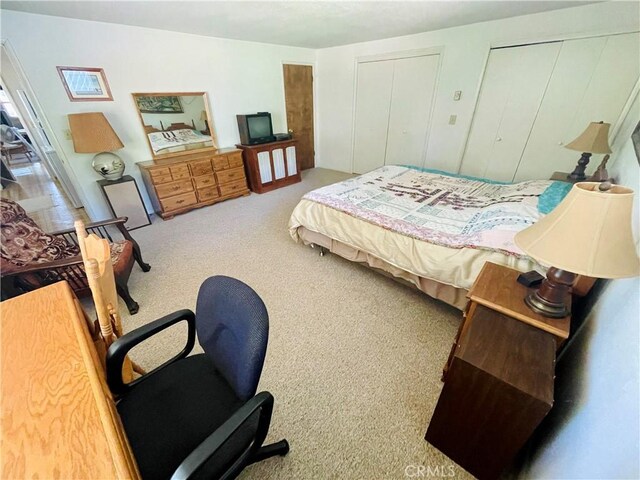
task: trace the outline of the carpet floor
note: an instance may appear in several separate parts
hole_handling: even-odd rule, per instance
[[[180,308],[194,309],[199,286],[207,277],[220,274],[238,278],[254,288],[266,303],[270,318],[269,344],[259,389],[272,392],[276,401],[268,442],[287,438],[292,449],[287,457],[270,459],[246,468],[241,479],[320,479],[407,478],[414,466],[449,469],[453,465],[456,478],[471,478],[468,474],[424,440],[425,431],[441,390],[440,374],[462,317],[459,311],[367,268],[330,254],[320,257],[318,251],[294,242],[289,236],[287,226],[290,214],[304,192],[347,178],[347,174],[321,169],[305,171],[301,183],[261,195],[253,194],[181,215],[167,221],[156,219],[152,225],[133,232],[152,271],[144,273],[135,265],[129,284],[131,293],[141,306],[138,314],[130,317],[121,303],[124,327],[128,331]],[[153,368],[183,348],[184,328],[177,326],[133,350],[133,356],[144,368]]]

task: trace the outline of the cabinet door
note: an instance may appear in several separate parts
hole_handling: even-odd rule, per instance
[[[395,60],[386,152],[385,164],[407,164],[423,167],[430,121],[431,111],[439,64],[439,55],[429,55]]]
[[[273,181],[273,178],[271,168],[271,162],[270,153],[267,151],[263,152],[259,152],[257,155],[258,161],[258,166],[260,174],[260,182],[263,184]]]
[[[298,174],[297,167],[297,163],[296,150],[295,146],[290,146],[285,149],[287,168],[288,176],[292,176]]]
[[[353,169],[354,173],[365,173],[384,165],[386,148],[393,75],[393,60],[376,62],[358,63],[357,93],[356,98],[354,146]]]
[[[640,34],[634,33],[567,41],[564,42],[533,129],[514,179],[518,181],[533,179],[549,178],[554,171],[572,171],[581,153],[563,147],[583,132],[590,122],[602,121],[615,125],[637,81],[640,70]],[[588,171],[592,172],[600,161],[600,156],[589,165]]]
[[[280,148],[278,149],[274,149],[271,154],[272,154],[274,170],[274,175],[276,180],[282,179],[286,176],[284,156],[284,150]]]
[[[528,46],[493,49],[490,54],[461,168],[463,174],[488,178],[501,181],[511,181],[514,176],[543,97],[562,43],[556,42]]]

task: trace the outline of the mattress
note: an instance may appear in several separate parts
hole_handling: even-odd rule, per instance
[[[535,269],[544,272],[546,268],[520,252],[513,240],[516,233],[532,224],[558,204],[572,186],[564,182],[536,181],[512,185],[408,167],[387,166],[364,175],[310,192],[296,206],[290,218],[289,231],[294,240],[303,241],[299,233],[304,229],[329,238],[403,272],[415,277],[410,283],[419,283],[418,279],[428,279],[463,291],[470,288],[485,262],[489,261],[523,271]],[[461,309],[460,295],[449,295],[453,305]]]

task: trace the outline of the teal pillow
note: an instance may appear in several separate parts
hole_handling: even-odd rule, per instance
[[[538,211],[542,214],[548,214],[561,202],[571,189],[573,185],[570,183],[559,181],[554,181],[540,196],[538,202]]]

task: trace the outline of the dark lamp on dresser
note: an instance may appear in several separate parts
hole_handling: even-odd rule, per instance
[[[561,318],[570,314],[570,289],[578,275],[611,279],[637,276],[640,271],[640,265],[635,246],[631,225],[634,191],[628,188],[607,183],[584,182],[575,184],[565,199],[548,215],[530,227],[516,234],[515,243],[528,255],[542,264],[552,265],[539,289],[525,298],[527,305],[536,312],[547,317]]]
[[[564,147],[566,148],[578,151],[583,152],[581,157],[572,173],[567,176],[567,178],[576,181],[582,181],[586,180],[585,170],[590,160],[591,154],[610,154],[611,150],[608,141],[608,137],[610,124],[601,122],[591,122],[584,132],[578,137]]]

